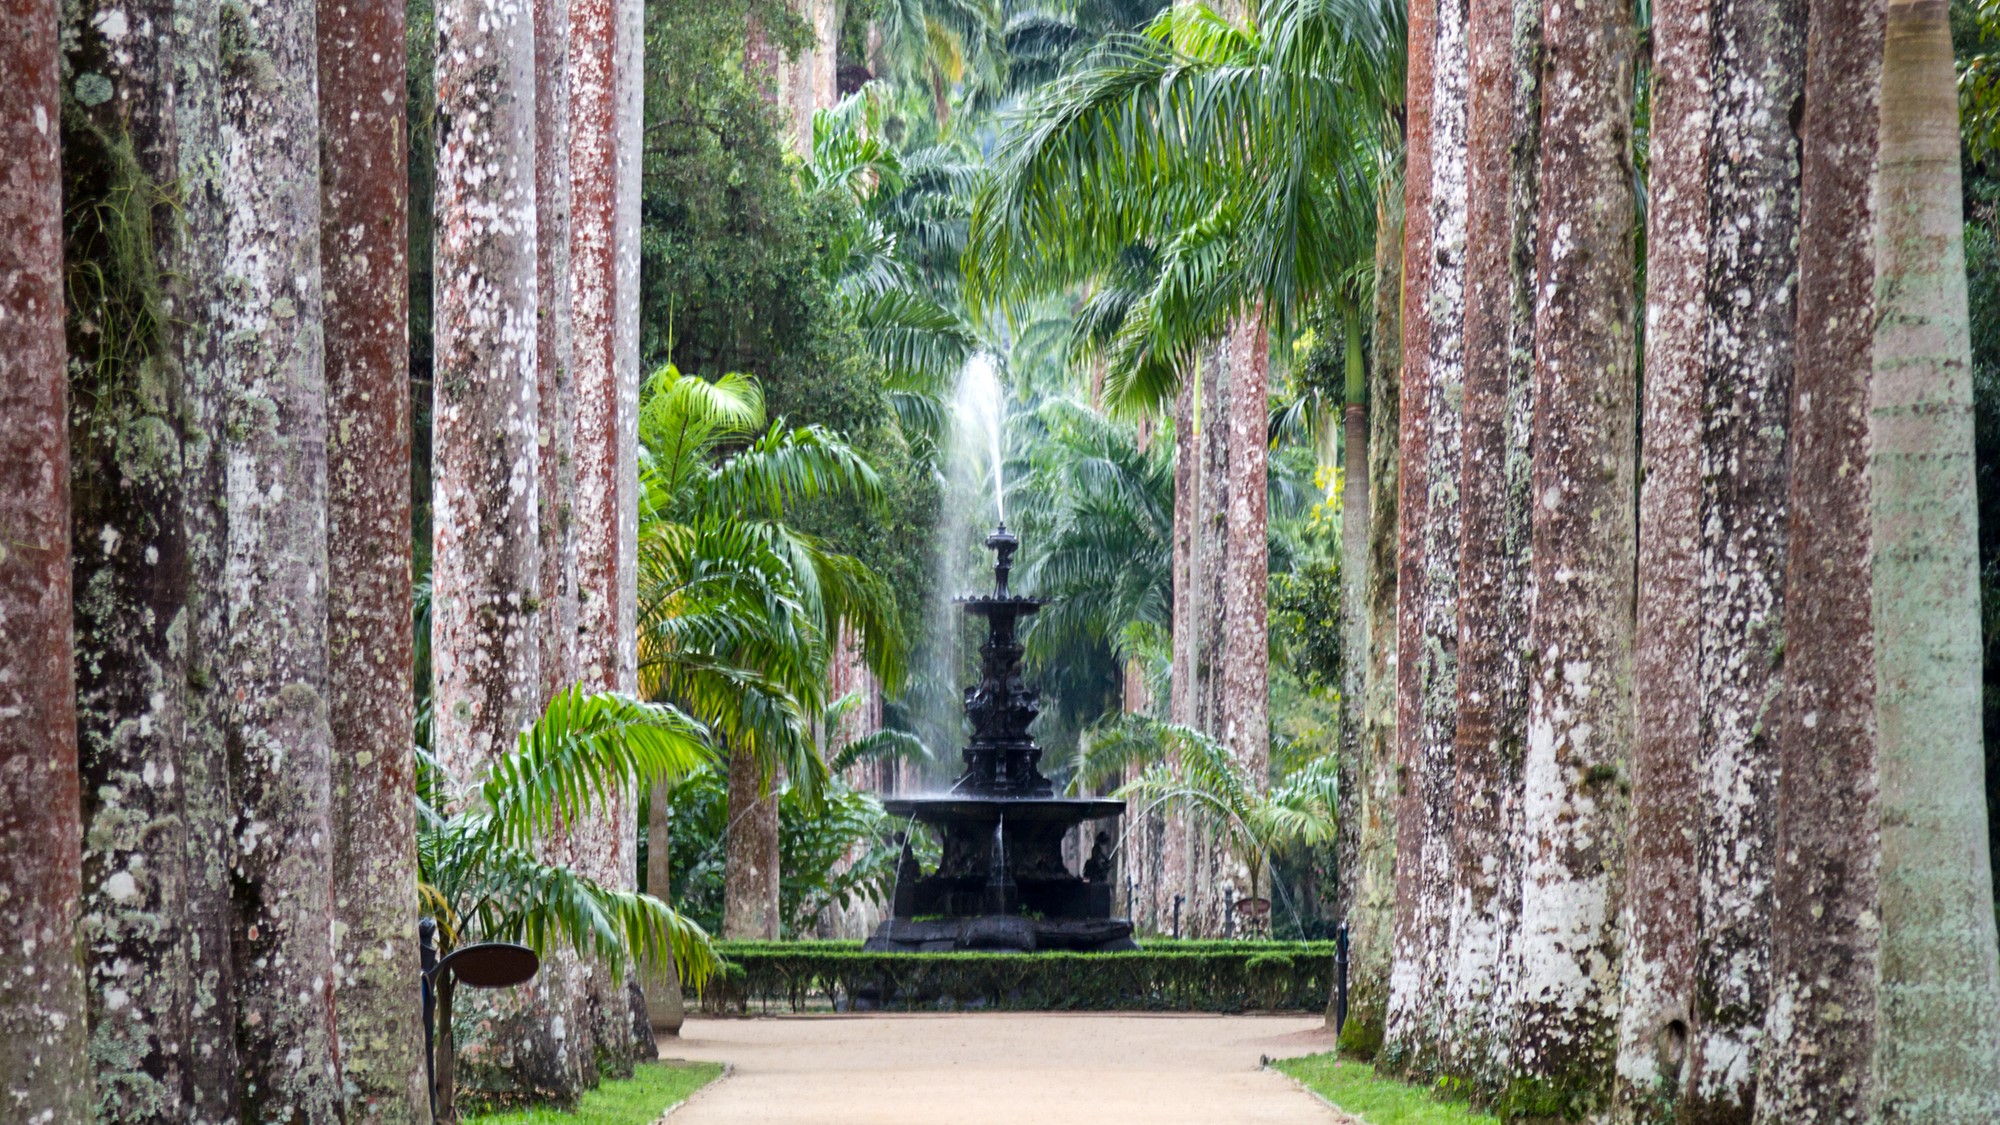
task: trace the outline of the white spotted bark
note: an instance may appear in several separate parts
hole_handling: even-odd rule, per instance
[[[1462,508],[1452,876],[1447,967],[1442,1005],[1442,1063],[1446,1071],[1489,1093],[1500,1085],[1506,1064],[1509,1028],[1504,1015],[1519,917],[1519,833],[1521,764],[1525,729],[1532,394],[1534,159],[1539,122],[1538,5],[1522,0],[1474,0],[1468,14],[1470,108],[1468,112],[1463,425],[1460,480]]]
[[[222,14],[221,112],[225,229],[223,332],[225,557],[222,594],[229,632],[217,672],[225,696],[233,810],[234,983],[241,1112],[246,1120],[333,1121],[342,1107],[335,1024],[332,892],[331,735],[328,724],[327,399],[322,334],[319,148],[314,7],[294,0],[274,0]]]
[[[123,1121],[182,1121],[188,1117],[194,1076],[189,1066],[192,989],[187,928],[188,838],[183,812],[191,615],[187,541],[183,519],[182,427],[188,403],[179,347],[198,330],[184,324],[195,269],[172,190],[182,157],[175,120],[171,5],[116,2],[73,6],[67,13],[63,152],[70,318],[72,547],[79,754],[84,827],[84,908],[78,931],[85,953],[98,1115]]]
[[[1696,894],[1695,865],[1699,792],[1695,763],[1700,736],[1701,457],[1709,214],[1710,0],[1664,0],[1655,7],[1654,87],[1654,158],[1649,181],[1643,472],[1640,496],[1635,711],[1628,886],[1620,927],[1625,936],[1615,1095],[1622,1118],[1642,1122],[1671,1122],[1683,1074],[1691,1028],[1696,929],[1688,909]]]
[[[413,731],[414,721],[409,430],[405,9],[394,0],[335,0],[319,12],[322,241],[327,326],[329,630],[332,688],[335,956],[342,1076],[348,1125],[429,1121],[430,1111],[419,1009],[410,1003],[410,966],[418,960]]]
[[[1396,935],[1388,1010],[1386,1060],[1411,1075],[1429,1075],[1439,1068],[1455,859],[1453,844],[1460,541],[1461,408],[1465,374],[1464,340],[1467,192],[1468,7],[1464,0],[1437,0],[1432,10],[1428,128],[1429,219],[1426,279],[1421,295],[1428,321],[1422,379],[1404,379],[1405,503],[1403,583],[1399,588],[1399,735],[1404,772],[1399,824]],[[1419,440],[1407,439],[1420,426]]]
[[[86,1007],[75,932],[80,896],[79,788],[71,636],[68,444],[63,326],[58,6],[46,1],[10,5],[0,13],[0,62],[8,77],[0,86],[0,145],[10,155],[0,182],[0,625],[9,641],[0,651],[0,833],[8,842],[0,856],[0,1043],[0,1109],[13,1120],[60,1125],[89,1119],[92,1112],[91,1077],[86,1054]]]
[[[1709,217],[1701,419],[1700,632],[1701,733],[1695,765],[1699,791],[1694,1014],[1680,1120],[1695,1122],[1750,1122],[1767,999],[1776,721],[1783,644],[1782,599],[1786,553],[1787,432],[1793,371],[1799,164],[1791,113],[1802,93],[1805,6],[1788,0],[1778,3],[1717,3],[1711,15]]]
[[[1630,741],[1636,516],[1634,501],[1636,390],[1632,317],[1633,213],[1631,110],[1633,34],[1629,6],[1614,0],[1547,4],[1544,23],[1543,120],[1538,169],[1533,467],[1531,674],[1524,770],[1522,908],[1511,1081],[1505,1097],[1514,1115],[1529,1120],[1569,1117],[1604,1108],[1616,1039],[1617,919],[1622,881]]]
[[[433,629],[435,737],[443,764],[463,783],[512,746],[516,735],[537,711],[539,689],[537,607],[539,581],[536,212],[534,185],[535,87],[532,13],[525,0],[450,0],[437,6],[437,146],[435,295]]]

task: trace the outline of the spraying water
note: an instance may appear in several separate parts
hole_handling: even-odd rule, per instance
[[[979,353],[969,360],[961,374],[953,400],[954,424],[963,448],[977,441],[989,462],[990,481],[999,522],[1005,522],[1002,444],[1002,430],[1005,419],[1004,392],[994,363],[986,353]]]

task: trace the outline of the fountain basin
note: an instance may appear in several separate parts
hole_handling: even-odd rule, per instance
[[[1130,921],[1113,918],[1113,888],[1109,881],[1087,879],[1067,867],[1062,852],[1064,838],[1077,824],[1120,817],[1126,809],[1123,801],[1093,798],[1038,798],[943,795],[887,800],[883,805],[895,817],[912,819],[936,829],[944,845],[937,870],[921,875],[913,867],[898,881],[891,915],[865,945],[871,951],[1009,950],[1026,952],[1043,949],[1102,951],[1133,949]]]

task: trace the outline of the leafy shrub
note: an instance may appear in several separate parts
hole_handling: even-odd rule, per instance
[[[1334,945],[1330,942],[1175,941],[1125,953],[870,953],[854,942],[722,942],[717,947],[729,968],[711,980],[701,998],[705,1011],[722,1012],[780,1005],[796,1011],[819,1005],[920,1009],[1243,1011],[1243,1010],[1322,1010],[1333,985]]]

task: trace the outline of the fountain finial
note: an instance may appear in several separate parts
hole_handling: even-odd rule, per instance
[[[985,546],[996,552],[996,562],[994,568],[996,583],[996,595],[1001,598],[1010,597],[1008,580],[1011,569],[1011,561],[1019,542],[1016,536],[1009,532],[1002,520],[985,541]]]

